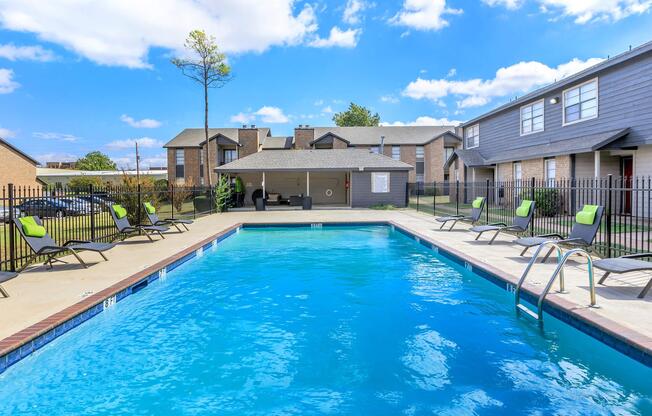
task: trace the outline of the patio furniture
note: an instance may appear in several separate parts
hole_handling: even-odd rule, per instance
[[[602,284],[612,272],[618,274],[640,271],[652,270],[652,263],[647,261],[637,260],[641,258],[652,257],[652,253],[639,253],[637,254],[627,255],[616,258],[609,258],[597,260],[593,262],[593,266],[597,268],[605,271],[605,273],[600,279],[598,283]],[[650,278],[648,282],[637,297],[643,299],[647,293],[652,287],[652,278]]]
[[[0,293],[5,298],[9,297],[9,295],[7,291],[2,287],[2,283],[6,282],[18,276],[18,274],[17,273],[0,271]]]
[[[292,206],[302,206],[303,204],[303,196],[301,195],[293,195],[289,197],[289,205]]]
[[[474,240],[478,240],[483,233],[490,231],[496,231],[488,243],[491,245],[499,234],[504,231],[511,231],[519,233],[524,232],[527,230],[532,220],[535,209],[535,201],[527,200],[523,200],[520,205],[516,210],[516,215],[513,220],[511,226],[501,222],[484,225],[475,226],[470,230],[478,234]]]
[[[158,234],[163,240],[165,238],[162,233],[168,231],[170,227],[157,225],[131,225],[128,219],[126,210],[120,204],[115,204],[110,207],[109,211],[121,237],[122,241],[134,233],[143,234],[151,241],[153,242],[152,234]]]
[[[87,264],[83,261],[77,252],[80,251],[91,251],[100,254],[104,260],[108,260],[103,252],[112,248],[116,245],[112,243],[104,243],[81,240],[70,240],[60,245],[47,233],[40,218],[35,216],[29,217],[15,218],[14,222],[18,231],[33,253],[20,270],[24,270],[35,258],[42,255],[47,257],[43,264],[51,268],[54,261],[65,263],[61,260],[55,258],[56,254],[71,253],[79,262],[83,267],[88,268]]]
[[[184,219],[166,218],[161,220],[156,213],[155,207],[149,202],[145,202],[143,205],[144,209],[150,223],[155,226],[167,226],[171,225],[175,227],[179,232],[183,232],[179,225],[183,226],[185,230],[189,230],[188,225],[193,223],[193,220]]]
[[[447,231],[451,231],[457,222],[462,221],[468,221],[474,224],[479,220],[484,209],[486,202],[486,197],[477,197],[472,203],[472,211],[470,216],[458,215],[454,215],[436,218],[435,220],[442,223],[439,229],[441,230],[448,221],[453,223]]]
[[[600,227],[600,224],[604,209],[602,206],[594,205],[585,205],[581,211],[576,214],[576,221],[571,230],[571,233],[565,238],[559,234],[555,233],[522,238],[516,240],[513,242],[524,247],[520,255],[523,256],[529,248],[538,246],[548,241],[552,241],[558,245],[573,248],[577,248],[590,249]],[[544,263],[552,253],[555,247],[551,247],[540,263]]]
[[[270,205],[280,205],[281,199],[281,194],[275,193],[268,193],[268,195],[266,199],[266,203]]]
[[[265,201],[266,200],[261,197],[255,199],[255,210],[258,211],[263,211],[266,209],[266,205]]]

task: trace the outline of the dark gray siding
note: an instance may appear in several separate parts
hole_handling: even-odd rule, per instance
[[[405,207],[406,197],[406,185],[408,178],[408,171],[390,171],[390,193],[371,193],[371,172],[352,172],[352,178],[351,182],[352,190],[352,208],[360,207],[365,208],[379,204],[391,204],[397,207]]]
[[[618,147],[646,144],[652,143],[652,53],[648,53],[595,74],[588,75],[572,85],[533,98],[512,108],[480,120],[480,145],[478,149],[482,155],[490,159],[505,151],[520,147],[552,143],[591,134],[629,127],[632,129],[626,138],[617,141]],[[598,118],[562,127],[562,118],[563,104],[562,91],[596,77],[598,78]],[[537,101],[545,97],[544,112],[544,131],[520,137],[520,106]],[[561,101],[557,104],[550,104],[549,99],[557,96]]]

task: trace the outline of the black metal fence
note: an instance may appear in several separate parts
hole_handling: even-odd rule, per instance
[[[53,187],[47,188],[16,187],[11,184],[0,189],[0,270],[16,270],[21,268],[31,255],[29,247],[24,242],[15,228],[13,219],[20,216],[35,215],[41,218],[48,233],[60,244],[70,240],[111,241],[117,237],[117,231],[108,208],[113,204],[121,204],[128,212],[128,218],[132,224],[147,223],[147,217],[142,206],[142,202],[149,202],[155,205],[159,218],[194,218],[215,212],[214,189],[207,187],[163,186],[132,186],[96,187],[90,186],[86,189]]]
[[[648,177],[616,177],[610,176],[603,178],[585,178],[563,179],[551,181],[532,178],[528,180],[501,182],[487,180],[482,182],[454,182],[408,183],[408,207],[435,215],[461,214],[470,215],[472,200],[478,196],[487,197],[487,202],[481,223],[503,222],[509,224],[515,215],[515,210],[523,199],[536,200],[537,208],[533,222],[528,233],[532,235],[556,233],[565,236],[569,234],[574,223],[575,215],[585,204],[602,205],[605,209],[600,229],[594,242],[594,249],[600,256],[611,257],[640,252],[650,252],[652,248],[652,179]]]

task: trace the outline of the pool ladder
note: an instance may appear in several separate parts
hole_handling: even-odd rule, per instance
[[[582,249],[572,249],[568,251],[562,256],[562,251],[558,244],[553,240],[542,243],[536,250],[520,278],[515,291],[515,304],[518,312],[522,312],[541,323],[543,322],[543,302],[553,286],[555,280],[559,275],[559,289],[558,293],[566,293],[563,268],[569,258],[574,255],[578,255],[587,259],[588,263],[588,273],[590,292],[590,307],[598,307],[596,303],[594,277],[592,260],[588,252]],[[539,254],[544,247],[550,247],[557,250],[557,266],[542,292],[539,296],[537,302],[537,311],[535,312],[530,308],[520,302],[520,293],[523,285],[533,265],[537,260]]]

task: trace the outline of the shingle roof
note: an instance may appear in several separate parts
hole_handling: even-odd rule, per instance
[[[331,170],[345,171],[362,170],[366,171],[391,170],[411,170],[412,166],[403,162],[398,161],[383,155],[377,154],[364,149],[325,149],[321,150],[266,150],[258,152],[219,167],[215,168],[215,172],[278,171],[326,171]]]
[[[39,164],[40,163],[19,149],[8,142],[1,138],[0,139],[0,144],[2,144],[26,159],[35,165]]]
[[[347,141],[352,145],[380,145],[380,136],[385,136],[384,144],[391,145],[396,144],[398,145],[405,144],[423,145],[439,137],[448,131],[454,135],[455,126],[379,126],[377,127],[314,127],[314,138],[318,139],[330,133],[335,135]]]
[[[269,136],[271,137],[265,137],[262,144],[261,149],[265,150],[291,149],[293,141],[293,137],[289,136],[290,137],[275,137]]]
[[[599,133],[532,146],[517,148],[501,152],[500,155],[489,158],[485,157],[476,149],[457,149],[451,157],[445,162],[445,167],[449,167],[452,163],[455,157],[459,157],[463,161],[465,165],[471,167],[488,166],[499,163],[570,154],[591,152],[602,148],[625,136],[629,133],[629,128],[612,130]]]
[[[183,147],[199,147],[205,140],[205,133],[203,128],[187,128],[182,131],[162,147],[166,148]],[[237,143],[238,141],[238,128],[208,128],[209,138],[211,138],[219,134],[220,134],[232,140]]]

